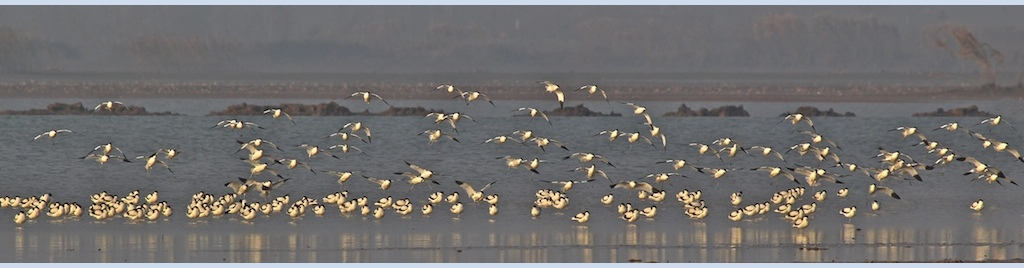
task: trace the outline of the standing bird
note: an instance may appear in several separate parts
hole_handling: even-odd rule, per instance
[[[450,209],[450,212],[456,215],[457,216],[462,213],[464,209],[464,205],[460,202],[456,202],[458,203],[453,204]]]
[[[577,91],[580,90],[584,90],[590,94],[589,96],[588,94],[588,99],[594,94],[598,92],[600,92],[601,96],[608,102],[610,103],[607,96],[605,91],[600,89],[595,85],[585,85],[580,88],[575,90]]]
[[[982,199],[978,199],[980,200],[974,202],[970,205],[970,209],[976,211],[976,212],[980,212],[984,207],[984,202]]]
[[[849,193],[849,189],[847,188],[842,188],[837,191],[837,196],[841,198],[845,198],[848,194]]]
[[[575,221],[579,223],[585,223],[589,221],[590,214],[589,211],[585,211],[583,212],[578,214],[571,218],[572,221]]]
[[[290,115],[282,111],[282,109],[278,108],[270,108],[272,109],[267,109],[263,111],[263,114],[270,114],[275,120],[283,115],[284,116],[295,125],[296,124],[293,120]]]
[[[857,209],[855,205],[850,207],[845,207],[840,210],[839,214],[849,219],[852,219],[856,214]]]
[[[358,96],[360,96],[366,104],[370,104],[370,102],[372,98],[376,98],[388,105],[391,106],[387,101],[377,94],[372,93],[365,91],[358,91],[360,92],[355,92],[350,95],[351,96],[346,97],[346,99]]]

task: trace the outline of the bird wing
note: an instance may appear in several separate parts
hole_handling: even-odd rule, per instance
[[[543,119],[549,123],[550,126],[551,124],[551,123],[547,115],[542,111],[538,111],[539,114],[541,115]]]
[[[457,180],[456,181],[457,185],[465,190],[468,196],[473,196],[477,191],[473,189],[473,187],[467,183]]]
[[[288,113],[282,111],[281,114],[285,116],[287,119],[293,123],[293,125],[297,125],[292,118]]]
[[[653,146],[654,146],[652,141],[649,138],[641,136],[642,139],[647,143],[652,145]]]
[[[235,192],[238,192],[241,187],[248,186],[244,183],[239,181],[231,181],[227,183],[226,182],[225,186],[230,188],[231,189]]]
[[[890,188],[878,186],[876,186],[876,192],[881,192],[886,194],[895,199],[901,199],[897,193],[893,190]]]
[[[483,186],[480,190],[482,192],[487,190],[492,185],[498,181],[496,180],[491,182]]]
[[[979,140],[984,141],[988,140],[985,136],[980,133],[972,131],[968,131],[972,137],[973,137]]]
[[[112,149],[117,151],[121,154],[121,158],[126,159],[127,159],[127,158],[123,151],[120,149],[116,147],[112,147],[114,148]]]
[[[471,117],[467,115],[463,114],[459,114],[460,117],[463,117],[467,119],[476,123],[479,123],[476,121]],[[493,103],[492,104],[493,106]]]
[[[364,133],[366,134],[367,140],[368,143],[372,142],[371,133],[370,129],[367,127],[363,127]]]
[[[269,186],[264,186],[264,188],[269,188],[266,190],[272,189],[281,185],[287,181],[291,179],[289,178],[285,178],[287,179],[283,179],[272,182]]]
[[[622,188],[629,189],[629,181],[620,181],[620,182],[610,185],[610,188]]]
[[[794,183],[800,184],[800,182],[790,173],[783,170],[778,173],[791,181],[796,182]]]
[[[594,154],[593,157],[593,158],[598,160],[609,165],[610,166],[614,167],[614,165],[608,160],[602,156]]]
[[[786,162],[784,158],[780,153],[776,151],[772,151],[771,153],[778,157],[781,160],[785,162]]]
[[[380,100],[386,104],[390,106],[390,105],[387,101],[377,94],[370,93],[372,94],[369,94],[373,97],[374,97]]]
[[[1016,158],[1022,161],[1024,161],[1024,159],[1021,159],[1021,155],[1020,154],[1016,149],[1007,147],[1005,150]]]
[[[601,175],[603,177],[610,181],[611,181],[609,177],[608,177],[604,171],[597,169],[595,169],[595,173],[597,173]]]
[[[368,177],[364,175],[361,175],[369,181],[379,185],[381,185],[386,181],[381,179],[373,177]]]
[[[492,106],[496,107],[492,100],[488,98],[485,94],[481,93],[478,93],[479,97],[482,98],[487,101],[491,104],[492,104]]]
[[[406,161],[405,163],[412,169],[416,171],[420,174],[424,174],[430,171],[419,166],[414,164],[412,164]]]
[[[648,192],[652,192],[652,193],[657,191],[652,185],[646,182],[638,182],[635,188],[637,188]]]

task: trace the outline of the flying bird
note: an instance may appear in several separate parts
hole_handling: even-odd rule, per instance
[[[102,108],[108,111],[113,111],[117,106],[123,107],[130,110],[130,107],[129,107],[123,103],[118,101],[106,101],[97,105],[94,109],[94,111],[98,110]]]
[[[496,107],[494,103],[484,94],[477,91],[465,91],[467,92],[462,92],[460,96],[456,96],[455,98],[462,97],[466,102],[467,107],[471,102],[478,99],[479,98],[481,98],[489,102],[492,106]]]
[[[600,89],[595,85],[585,85],[578,89],[576,89],[576,91],[581,90],[583,90],[589,93],[588,98],[596,93],[600,92],[601,96],[608,102],[608,98],[605,91]]]
[[[548,117],[544,112],[534,108],[528,107],[521,107],[516,110],[518,112],[526,111],[528,115],[532,118],[534,118],[538,115],[539,115],[546,121],[551,125],[551,123]]]
[[[816,132],[816,128],[815,130],[813,122],[809,117],[807,117],[800,113],[791,113],[784,117],[783,120],[782,120],[777,123],[785,122],[783,121],[789,120],[791,124],[795,126],[796,125],[800,122],[805,122],[810,128],[811,126],[812,131]]]
[[[275,119],[276,119],[282,116],[282,115],[290,121],[295,125],[297,123],[295,123],[290,115],[282,111],[282,109],[278,108],[270,108],[272,109],[267,109],[263,111],[263,114],[269,114]]]
[[[559,101],[560,108],[564,108],[564,94],[560,89],[558,85],[550,81],[541,81],[537,83],[539,83],[544,84],[546,93],[554,93],[556,96],[558,103]]]
[[[372,93],[365,91],[358,91],[360,92],[355,92],[350,95],[351,96],[346,97],[346,99],[358,96],[360,96],[362,99],[366,104],[370,104],[372,98],[376,98],[388,105],[391,106],[387,101],[377,94]]]
[[[57,134],[62,133],[76,133],[68,129],[58,129],[56,130],[52,130],[44,132],[34,137],[33,140],[34,141],[44,137],[47,137],[52,140],[52,139],[56,137]]]
[[[645,118],[646,122],[646,124],[653,124],[650,115],[646,112],[647,108],[636,104],[631,102],[623,102],[622,104],[628,105],[634,109],[633,112],[634,115],[641,115]]]

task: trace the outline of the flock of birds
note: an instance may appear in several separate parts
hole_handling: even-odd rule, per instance
[[[918,162],[907,153],[879,147],[875,163],[859,164],[843,160],[840,146],[816,129],[811,118],[795,112],[778,122],[793,125],[793,131],[806,136],[806,141],[781,150],[763,145],[746,146],[727,136],[707,143],[695,142],[687,144],[701,157],[714,157],[723,163],[743,153],[763,162],[761,166],[740,168],[729,166],[698,166],[685,159],[666,159],[651,163],[651,168],[668,163],[672,171],[648,174],[634,180],[612,180],[603,169],[616,168],[608,158],[592,152],[572,151],[560,141],[539,135],[531,130],[515,130],[484,140],[480,144],[513,144],[536,147],[542,151],[565,150],[564,160],[573,159],[581,164],[574,169],[575,179],[541,180],[557,187],[538,189],[529,215],[537,219],[546,210],[561,211],[569,206],[569,192],[575,185],[604,182],[609,192],[598,200],[626,222],[657,217],[661,203],[670,196],[664,185],[672,178],[691,178],[704,175],[715,182],[737,170],[761,171],[770,178],[784,177],[794,187],[775,192],[769,199],[746,202],[742,191],[730,193],[730,213],[723,214],[730,220],[739,221],[772,212],[778,213],[795,228],[807,228],[819,205],[829,197],[827,190],[814,190],[825,184],[842,186],[844,180],[868,179],[872,182],[867,189],[838,188],[834,198],[844,199],[853,192],[866,191],[868,196],[902,199],[895,189],[883,185],[892,180],[923,180],[920,171],[941,168],[953,162],[969,163],[972,168],[962,175],[990,183],[1018,185],[1000,170],[972,156],[961,154],[926,136],[917,127],[903,126],[890,129],[900,141],[911,138],[933,161]],[[376,198],[350,196],[345,187],[351,178],[361,178],[385,193],[398,183],[408,183],[410,191],[418,184],[449,185],[438,180],[438,176],[454,176],[429,170],[430,163],[403,162],[409,170],[394,173],[398,178],[368,176],[365,172],[318,169],[305,160],[270,157],[264,150],[285,151],[270,140],[256,138],[239,142],[235,153],[248,152],[242,160],[249,168],[249,175],[222,183],[216,194],[201,191],[194,194],[184,210],[189,219],[235,215],[246,222],[256,221],[259,214],[267,216],[283,212],[293,218],[303,217],[307,210],[319,217],[334,209],[346,216],[354,214],[380,219],[390,212],[407,218],[417,210],[424,216],[433,214],[435,207],[444,206],[456,217],[466,209],[463,202],[486,203],[489,215],[499,214],[499,195],[489,191],[500,179],[479,186],[454,179],[461,191],[433,191],[425,198],[394,198],[390,195]],[[172,216],[172,208],[156,191],[144,195],[136,190],[122,197],[105,192],[93,194],[88,208],[75,203],[54,202],[52,195],[0,198],[0,207],[22,209],[13,219],[19,225],[36,220],[44,212],[51,218],[77,218],[85,214],[99,221],[120,217],[132,221],[152,221]],[[313,173],[328,174],[336,178],[341,190],[318,198],[304,196],[293,201],[290,195],[273,196],[274,191],[287,186],[289,179],[276,169],[294,169],[299,167]],[[639,141],[656,150],[667,150],[668,139],[642,105],[623,101],[644,128],[638,131],[611,129],[591,134],[613,142],[624,139],[630,148]],[[355,140],[372,144],[370,125],[359,122],[350,122],[324,137],[340,139],[343,143],[326,147],[304,143],[295,147],[303,150],[307,159],[320,155],[340,159],[338,155],[365,152],[348,142]],[[104,164],[111,160],[125,162],[142,161],[147,172],[158,165],[171,173],[172,160],[181,152],[173,148],[164,148],[147,155],[130,157],[111,143],[96,146],[82,158]],[[426,114],[438,127],[420,132],[430,146],[445,139],[457,143],[460,119],[476,121],[467,115],[456,112]],[[1022,162],[1024,158],[1017,149],[986,134],[966,129],[955,121],[935,127],[932,131],[962,132],[994,153],[1005,153]],[[683,189],[673,194],[687,217],[701,221],[710,214],[701,190]],[[507,155],[495,158],[504,161],[507,173],[521,168],[537,174],[540,165],[550,161],[538,158]],[[461,90],[447,83],[436,88],[468,104],[481,99],[495,105],[483,92]],[[259,132],[265,128],[253,122],[230,119],[217,122],[212,128]],[[544,92],[554,94],[560,108],[564,106],[565,96],[558,84],[542,80]],[[389,105],[380,95],[364,91],[352,93],[348,98],[359,98],[368,105],[376,101]],[[542,109],[522,107],[512,111],[533,118],[540,117],[549,125],[553,125]],[[38,134],[33,140],[53,139],[76,132],[68,129],[55,129]],[[980,121],[973,126],[994,127],[1013,127],[998,116]],[[590,211],[575,211],[566,219],[584,224],[590,221]],[[268,109],[262,113],[275,119],[284,118],[297,125],[290,115],[279,109]],[[610,104],[604,91],[593,85],[577,88],[590,96],[599,95]],[[858,206],[846,206],[835,212],[850,220],[857,216]],[[126,107],[123,102],[109,101],[96,105],[95,110]],[[984,209],[984,201],[980,199],[966,207],[977,212]],[[876,199],[869,204],[872,211],[881,210],[881,203]],[[632,196],[647,204],[634,206]],[[801,165],[798,161],[812,161],[813,165]],[[615,204],[624,195],[628,201]],[[267,173],[270,180],[257,179]],[[259,197],[247,197],[257,192]]]

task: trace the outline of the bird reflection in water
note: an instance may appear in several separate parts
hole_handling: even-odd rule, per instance
[[[842,236],[844,245],[845,244],[852,244],[856,243],[856,232],[857,230],[854,224],[848,223],[847,224],[843,224]]]

